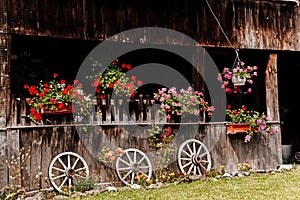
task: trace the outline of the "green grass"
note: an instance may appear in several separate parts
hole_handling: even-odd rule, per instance
[[[276,173],[256,174],[246,177],[229,179],[207,180],[200,180],[189,183],[175,184],[154,189],[149,189],[147,190],[143,189],[135,190],[131,189],[127,190],[120,190],[117,192],[105,192],[101,193],[96,196],[90,196],[82,199],[94,200],[98,199],[105,200],[133,200],[137,199],[154,200],[176,199],[180,200],[203,199],[232,200],[236,199],[241,200],[253,200],[276,199],[280,200],[289,199],[300,199],[300,169],[293,169],[289,171],[277,172]]]

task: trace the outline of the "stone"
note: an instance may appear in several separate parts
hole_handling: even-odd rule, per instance
[[[141,187],[141,186],[137,184],[135,184],[131,185],[131,188],[134,189],[140,189]]]
[[[284,164],[280,165],[280,166],[278,170],[281,170],[279,171],[284,170],[290,170],[294,167],[293,166],[292,164]]]
[[[107,189],[107,191],[117,191],[117,188],[113,186],[109,186],[105,189]]]

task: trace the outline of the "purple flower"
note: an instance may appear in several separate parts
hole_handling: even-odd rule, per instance
[[[195,98],[194,96],[190,98],[191,103],[192,102],[196,102],[197,98],[196,100],[196,96]]]
[[[245,142],[249,142],[251,139],[252,138],[248,135],[246,135],[245,138]]]

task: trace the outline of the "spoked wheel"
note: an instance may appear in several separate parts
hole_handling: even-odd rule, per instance
[[[210,171],[211,167],[211,158],[210,154],[208,150],[204,144],[198,140],[194,139],[190,139],[186,141],[180,146],[180,147],[178,151],[178,164],[181,172],[185,175],[191,174],[196,175],[202,176],[206,171]]]
[[[68,193],[70,192],[75,180],[81,178],[87,178],[89,175],[89,171],[88,166],[85,160],[79,155],[75,153],[71,152],[65,152],[60,154],[59,154],[54,158],[50,164],[49,169],[49,179],[52,186],[59,192],[64,193]]]
[[[140,180],[142,179],[146,181],[149,181],[151,177],[152,173],[152,166],[150,160],[146,154],[139,150],[138,149],[130,148],[131,149],[126,149],[122,155],[122,156],[118,157],[116,161],[116,169],[118,177],[119,177],[124,184],[128,185],[139,184]]]

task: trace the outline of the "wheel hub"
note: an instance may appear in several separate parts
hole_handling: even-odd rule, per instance
[[[194,155],[193,154],[192,159],[193,164],[198,165],[196,164],[200,164],[202,160],[200,156],[198,155]]]
[[[135,171],[135,173],[139,171],[139,164],[135,163],[134,164],[133,163],[131,167],[133,171],[134,173]]]
[[[66,175],[69,177],[73,177],[75,174],[75,170],[73,169],[67,169],[66,171]]]

